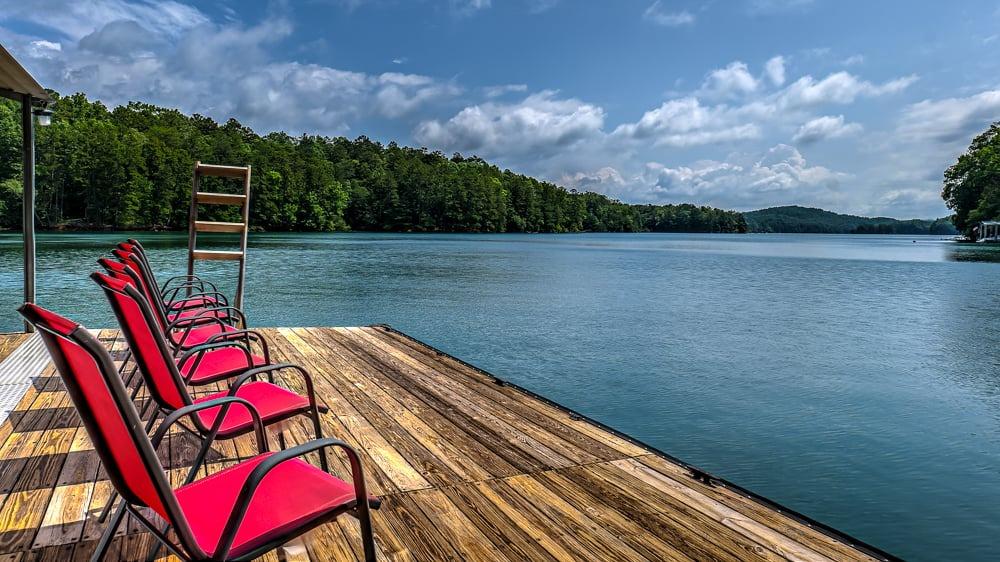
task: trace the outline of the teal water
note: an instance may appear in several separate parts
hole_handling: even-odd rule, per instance
[[[1000,249],[967,246],[929,237],[794,235],[478,235],[252,234],[247,301],[251,322],[257,325],[361,325],[386,322],[439,348],[635,436],[670,453],[905,558],[917,560],[996,560],[1000,553]],[[39,302],[94,327],[113,325],[105,300],[86,277],[98,256],[122,234],[42,235],[39,250]],[[16,330],[22,271],[19,236],[0,234],[0,329]],[[186,236],[142,233],[162,276],[183,270]],[[230,264],[214,263],[201,270],[223,280]]]

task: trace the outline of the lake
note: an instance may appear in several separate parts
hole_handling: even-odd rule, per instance
[[[261,326],[358,325],[386,323],[461,358],[636,437],[671,454],[907,559],[996,560],[1000,523],[1000,248],[963,245],[932,237],[806,235],[683,235],[657,234],[498,235],[253,234],[248,265],[247,310],[252,324]],[[38,302],[93,327],[113,326],[107,303],[87,277],[96,259],[123,234],[42,234],[38,254]],[[0,329],[17,330],[23,268],[18,234],[0,234]],[[140,234],[162,276],[184,271],[186,234]],[[214,262],[198,270],[222,281],[235,279],[235,264]]]

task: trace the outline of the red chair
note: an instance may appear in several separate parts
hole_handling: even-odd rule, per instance
[[[202,346],[189,351],[176,361],[157,326],[151,310],[142,294],[129,282],[96,272],[91,276],[104,291],[120,324],[124,337],[158,411],[167,414],[193,404],[225,396],[239,397],[253,404],[266,425],[300,415],[310,416],[317,439],[322,436],[318,407],[310,374],[300,366],[288,363],[269,364],[263,357],[254,355],[240,341],[223,341]],[[237,410],[221,421],[218,437],[234,437],[252,431],[253,421]],[[306,390],[305,397],[274,384],[273,373],[291,371],[299,375]],[[193,400],[187,390],[187,386],[203,385],[234,378],[229,390]],[[203,436],[207,434],[219,411],[208,410],[200,413],[196,431]],[[266,374],[268,381],[256,380]]]
[[[199,324],[207,321],[211,318],[216,318],[224,320],[233,325],[247,325],[245,316],[241,310],[227,305],[207,304],[206,298],[210,297],[212,293],[202,293],[198,295],[192,295],[189,300],[175,300],[164,302],[158,290],[155,278],[144,259],[138,253],[126,251],[119,247],[111,251],[114,256],[137,272],[142,280],[143,290],[155,306],[161,308],[165,317],[168,322],[177,322],[183,320],[190,320]],[[182,305],[179,309],[171,308]],[[213,293],[222,297],[221,293]]]
[[[143,430],[141,422],[106,348],[82,326],[35,305],[26,303],[18,310],[24,318],[38,328],[114,488],[125,498],[101,539],[91,561],[101,561],[126,512],[150,532],[173,554],[186,561],[251,560],[345,513],[359,518],[365,561],[375,561],[375,550],[362,466],[355,450],[337,439],[318,439],[275,454],[268,451],[260,415],[248,401],[231,396],[184,406],[167,416],[151,440]],[[204,478],[192,480],[202,466],[200,461],[190,469],[189,482],[173,490],[155,450],[172,425],[185,417],[198,424],[202,411],[218,409],[209,440],[213,440],[230,409],[242,409],[253,422],[260,454]],[[350,461],[352,483],[337,478],[299,458],[308,453],[331,447],[342,449]],[[161,519],[166,525],[162,529],[153,519]]]
[[[241,337],[259,342],[267,356],[266,341],[261,334],[253,330],[238,328],[232,325],[228,314],[221,318],[210,310],[190,308],[186,310],[189,316],[170,321],[163,303],[158,300],[158,295],[151,290],[138,271],[140,267],[136,257],[118,250],[116,254],[121,261],[99,258],[98,262],[110,275],[121,278],[128,276],[141,291],[152,309],[161,330],[174,348],[184,350],[223,339]],[[201,310],[204,314],[196,316],[189,314],[195,310]]]
[[[193,275],[180,275],[169,278],[162,286],[156,286],[163,301],[167,306],[168,311],[176,311],[192,307],[215,306],[228,306],[228,299],[218,289],[214,283]],[[154,272],[144,248],[137,239],[130,239],[117,245],[117,249],[136,254],[148,270],[152,277]],[[181,296],[181,292],[187,293],[197,290],[198,294]]]

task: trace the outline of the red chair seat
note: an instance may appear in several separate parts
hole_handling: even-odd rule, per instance
[[[265,425],[309,410],[310,406],[308,398],[268,382],[256,381],[243,384],[237,391],[236,396],[246,400],[256,408]],[[219,436],[223,437],[244,432],[252,427],[252,419],[246,407],[235,405],[229,408],[219,430]],[[222,406],[199,411],[197,414],[206,427],[211,427],[216,421]],[[224,391],[194,400],[197,403],[228,396],[228,392]]]
[[[234,376],[252,367],[266,365],[265,359],[257,355],[250,355],[252,364],[248,365],[247,356],[240,347],[224,347],[205,352],[192,377],[191,371],[195,364],[196,355],[186,361],[183,365],[179,365],[181,374],[188,383],[193,385],[210,383]]]
[[[183,309],[194,307],[210,307],[218,305],[218,301],[215,297],[207,296],[202,297],[196,297],[174,302],[170,306],[170,311],[177,311]]]
[[[188,319],[203,313],[207,309],[201,308],[190,308],[181,311],[168,314],[168,322],[174,322],[180,319]],[[210,318],[216,318],[224,320],[229,318],[228,311],[214,311],[216,312],[207,313],[202,316],[202,318],[195,319],[194,322],[202,321],[203,317],[206,322]]]
[[[184,330],[173,331],[171,339],[185,349],[197,346],[202,344],[212,337],[225,332],[231,332],[237,329],[228,325],[221,325],[217,323],[213,323],[201,327],[193,328],[184,338]]]
[[[338,510],[352,507],[355,501],[355,493],[352,485],[326,473],[300,459],[293,459],[278,465],[263,480],[255,492],[234,541],[229,557],[237,557]],[[214,552],[241,489],[253,469],[273,453],[266,453],[175,490],[177,500],[199,545],[208,553]]]

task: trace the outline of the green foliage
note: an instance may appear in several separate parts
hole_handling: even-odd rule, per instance
[[[986,131],[975,138],[966,152],[959,157],[958,161],[946,170],[942,195],[948,207],[955,211],[952,220],[956,227],[970,238],[974,236],[973,229],[979,221],[1000,219],[1000,122],[996,122]]]
[[[820,209],[797,206],[785,206],[765,209],[744,213],[749,230],[755,232],[806,233],[875,234],[920,234],[949,235],[958,233],[955,228],[948,219],[926,220],[899,220],[886,217],[864,217],[834,213]]]
[[[390,144],[386,146],[362,136],[355,140],[306,135],[294,137],[278,132],[261,136],[233,119],[221,125],[206,117],[136,102],[110,110],[78,94],[56,99],[52,126],[37,128],[37,214],[41,227],[56,228],[71,226],[102,229],[186,228],[194,161],[228,165],[252,165],[251,225],[271,231],[334,231],[341,230],[443,232],[576,232],[583,231],[746,232],[746,223],[740,213],[690,205],[628,205],[595,193],[580,193],[501,169],[477,157],[453,156]],[[20,220],[20,126],[18,105],[10,101],[0,103],[0,228],[18,227]],[[237,221],[236,208],[210,207],[203,214],[205,220]],[[224,190],[221,179],[204,189]]]

